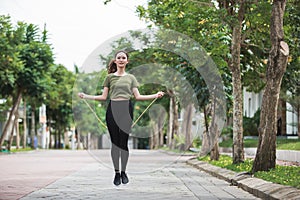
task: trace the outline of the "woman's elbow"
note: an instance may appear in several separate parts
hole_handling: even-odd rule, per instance
[[[141,100],[141,96],[137,95],[134,96],[135,100],[139,101],[137,100]]]
[[[103,96],[102,100],[105,101],[107,100],[107,95],[105,96]]]

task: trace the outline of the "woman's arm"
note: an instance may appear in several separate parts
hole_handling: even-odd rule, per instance
[[[161,98],[164,94],[165,93],[161,91],[155,94],[147,95],[141,95],[139,92],[138,88],[134,88],[132,89],[136,100],[150,100],[156,98]]]
[[[108,87],[104,87],[103,91],[101,95],[90,95],[80,92],[82,93],[78,93],[78,96],[83,99],[95,100],[102,101],[106,100],[108,95],[109,88]]]

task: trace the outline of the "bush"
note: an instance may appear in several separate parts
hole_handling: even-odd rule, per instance
[[[201,141],[200,137],[197,137],[193,139],[193,141],[192,146],[196,148],[200,148],[202,144],[202,139]]]
[[[260,109],[258,109],[252,118],[246,117],[244,115],[243,120],[243,128],[244,130],[243,135],[246,136],[258,136],[258,128],[260,120]]]
[[[233,127],[232,126],[228,126],[224,128],[223,127],[221,134],[223,136],[225,136],[231,138],[233,137]]]

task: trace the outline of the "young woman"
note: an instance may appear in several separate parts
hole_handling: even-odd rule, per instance
[[[147,95],[141,95],[138,89],[138,83],[136,79],[132,74],[126,73],[125,69],[129,61],[128,54],[124,51],[119,51],[115,54],[115,58],[109,63],[108,70],[108,74],[103,84],[104,88],[102,94],[96,96],[80,93],[77,95],[81,98],[102,101],[106,100],[109,95],[110,101],[106,113],[106,121],[112,144],[111,149],[111,155],[115,171],[115,175],[113,183],[116,185],[125,184],[129,182],[126,172],[126,168],[129,155],[128,144],[128,140],[131,130],[133,115],[133,110],[132,103],[130,99],[133,95],[136,100],[148,100],[156,98],[160,98],[165,94],[161,91],[155,94]],[[121,158],[121,167],[120,169],[119,162]]]

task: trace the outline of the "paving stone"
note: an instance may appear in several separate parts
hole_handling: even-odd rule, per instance
[[[130,181],[127,185],[114,186],[112,182],[114,175],[110,158],[109,150],[100,150],[92,152],[100,159],[96,162],[91,162],[90,160],[74,171],[70,172],[66,175],[58,176],[56,180],[51,182],[45,186],[43,185],[32,192],[25,195],[19,200],[56,200],[60,199],[69,200],[83,199],[96,200],[100,199],[109,200],[119,199],[126,200],[133,200],[137,199],[148,200],[180,200],[184,199],[191,200],[196,200],[200,199],[209,200],[226,200],[239,199],[243,200],[258,199],[258,198],[236,186],[231,186],[229,182],[217,178],[205,172],[186,164],[186,160],[191,157],[185,156],[171,155],[158,151],[136,150],[132,150],[129,157],[128,174]],[[51,151],[45,151],[43,156],[51,156]],[[58,163],[49,163],[54,169]]]

